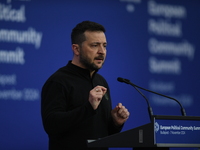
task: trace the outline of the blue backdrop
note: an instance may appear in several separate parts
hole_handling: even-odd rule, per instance
[[[187,116],[200,116],[200,103],[199,99],[200,95],[200,53],[199,49],[200,45],[199,39],[200,35],[200,0],[96,0],[75,0],[71,1],[59,0],[0,0],[0,121],[0,149],[5,150],[42,150],[47,149],[48,141],[47,135],[43,130],[40,113],[40,94],[42,86],[48,77],[59,68],[67,64],[68,60],[71,60],[72,54],[70,38],[71,30],[76,24],[84,20],[90,20],[105,25],[108,44],[107,51],[107,58],[104,66],[99,72],[106,78],[110,86],[113,105],[114,106],[121,101],[129,110],[131,115],[123,129],[124,131],[150,122],[148,115],[146,102],[133,87],[116,81],[117,77],[129,78],[133,83],[141,86],[176,98],[182,103],[186,110]],[[179,105],[171,100],[145,92],[153,108],[154,114],[159,115],[181,115]]]

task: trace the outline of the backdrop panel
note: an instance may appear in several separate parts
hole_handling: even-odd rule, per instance
[[[117,77],[121,77],[129,79],[134,83],[145,88],[167,95],[171,96],[179,100],[186,110],[187,116],[200,116],[199,102],[200,92],[199,88],[200,84],[200,53],[199,49],[200,45],[199,39],[200,35],[200,0],[194,0],[108,0],[75,0],[71,1],[59,0],[0,0],[0,121],[0,149],[7,150],[36,150],[40,150],[48,149],[48,139],[46,134],[43,130],[40,113],[40,95],[42,86],[48,77],[59,68],[67,64],[68,60],[71,60],[72,54],[70,38],[71,30],[76,24],[84,20],[91,20],[105,25],[108,44],[107,51],[107,58],[104,66],[99,72],[106,78],[110,86],[112,99],[114,107],[117,103],[121,102],[129,109],[131,116],[124,126],[123,131],[148,123],[149,119],[146,102],[138,92],[132,87],[117,81]],[[144,92],[151,104],[154,114],[159,115],[181,115],[179,105],[173,101],[150,93]]]

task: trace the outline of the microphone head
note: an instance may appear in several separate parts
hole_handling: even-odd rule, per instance
[[[123,82],[129,84],[130,84],[130,80],[119,77],[116,79],[120,82]]]
[[[119,77],[116,79],[120,82],[124,82],[124,79],[120,77]]]

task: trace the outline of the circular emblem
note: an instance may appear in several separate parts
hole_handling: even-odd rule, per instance
[[[159,131],[159,124],[156,122],[154,126],[155,130],[154,128],[155,132],[157,132]]]

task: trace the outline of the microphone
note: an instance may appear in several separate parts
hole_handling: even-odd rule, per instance
[[[143,93],[135,86],[131,84],[130,80],[126,79],[124,79],[119,77],[116,79],[120,82],[123,82],[127,84],[129,84],[133,86],[145,99],[147,103],[148,107],[148,111],[150,119],[151,119],[153,115],[153,111],[150,105],[149,101]]]
[[[181,103],[176,99],[162,94],[149,90],[136,85],[131,82],[130,81],[130,80],[119,77],[116,79],[120,82],[124,82],[124,83],[132,85],[133,87],[137,89],[138,88],[139,88],[146,91],[159,95],[173,100],[177,102],[180,106],[181,108],[181,112],[182,116],[186,116],[186,112]],[[147,98],[145,98],[148,104],[148,107],[150,107],[149,100],[148,102]],[[140,92],[139,92],[140,94],[142,93]]]

